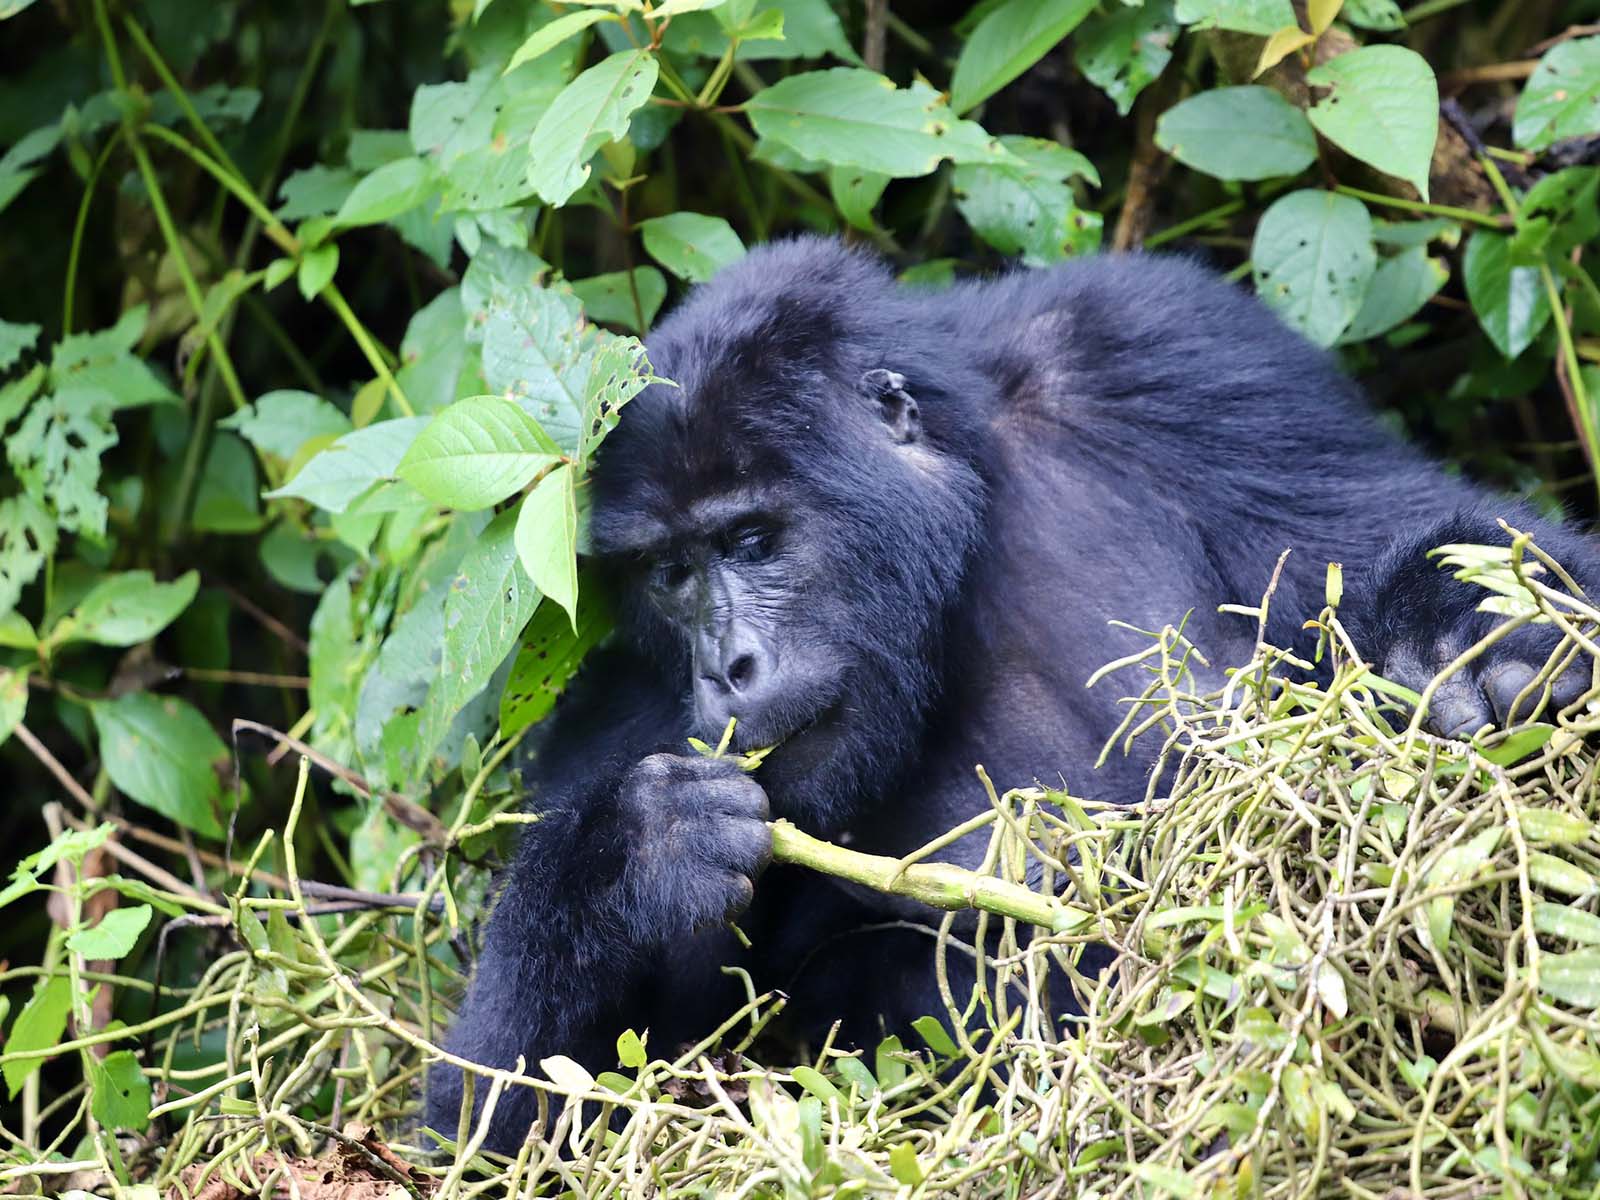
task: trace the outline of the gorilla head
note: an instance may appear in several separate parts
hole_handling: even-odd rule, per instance
[[[595,479],[594,550],[620,578],[628,632],[681,686],[699,735],[714,742],[733,716],[739,749],[780,744],[761,773],[776,810],[818,829],[832,829],[849,816],[845,799],[884,787],[913,749],[942,665],[942,625],[961,588],[981,528],[983,492],[960,416],[969,406],[944,403],[950,386],[982,386],[961,372],[902,360],[884,336],[902,299],[882,266],[831,243],[807,240],[775,247],[720,276],[716,292],[698,292],[653,333],[648,350],[654,371],[677,385],[655,384],[634,401],[606,447]],[[799,283],[779,293],[769,286],[774,269]]]

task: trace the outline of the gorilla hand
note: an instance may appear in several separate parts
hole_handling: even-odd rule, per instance
[[[1456,580],[1452,571],[1426,555],[1429,548],[1454,543],[1505,545],[1505,533],[1484,515],[1459,514],[1417,536],[1398,541],[1374,566],[1363,590],[1367,595],[1354,623],[1358,648],[1373,661],[1381,676],[1421,693],[1434,677],[1508,618],[1479,608],[1490,593],[1477,584]],[[1442,736],[1465,737],[1486,725],[1506,726],[1531,719],[1539,711],[1546,719],[1587,692],[1591,683],[1590,657],[1581,651],[1561,665],[1554,678],[1535,683],[1563,641],[1559,631],[1547,623],[1525,625],[1500,638],[1437,687],[1423,725]],[[1541,546],[1571,571],[1582,572],[1594,558],[1593,545],[1561,530],[1540,538]]]
[[[619,884],[625,919],[638,942],[654,944],[668,943],[736,915],[751,903],[754,880],[771,855],[767,797],[762,787],[730,759],[657,753],[642,760],[623,780],[616,805],[628,856]]]

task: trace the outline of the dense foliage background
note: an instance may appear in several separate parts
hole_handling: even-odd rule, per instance
[[[12,872],[0,949],[7,1096],[0,1159],[85,1155],[84,1077],[95,1127],[142,1130],[175,1077],[115,1028],[150,1016],[158,913],[223,914],[245,871],[266,896],[290,867],[343,895],[428,891],[422,903],[469,913],[515,825],[514,747],[608,624],[581,571],[585,477],[594,450],[649,372],[638,340],[661,307],[762,239],[825,230],[878,249],[918,286],[1110,249],[1183,249],[1231,273],[1320,345],[1335,347],[1399,428],[1480,476],[1586,518],[1595,515],[1600,422],[1600,0],[1006,0],[893,7],[881,0],[616,0],[612,3],[0,0],[0,441],[0,828]],[[187,982],[233,943],[214,928],[169,939],[164,977]],[[291,847],[274,839],[296,789],[285,751],[310,747],[319,766]],[[73,1028],[107,1030],[94,1053],[43,1058]],[[184,1070],[233,1062],[218,1035],[198,1041]]]

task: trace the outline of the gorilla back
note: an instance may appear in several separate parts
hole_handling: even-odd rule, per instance
[[[1440,470],[1385,432],[1335,365],[1247,295],[1181,258],[1103,257],[930,293],[898,287],[882,264],[825,239],[767,245],[694,292],[648,339],[653,368],[678,386],[654,385],[632,403],[601,454],[592,521],[594,552],[625,600],[616,644],[593,656],[551,719],[531,768],[532,806],[541,814],[500,883],[478,968],[448,1041],[454,1053],[499,1068],[561,1054],[607,1069],[622,1029],[649,1030],[658,1051],[707,1032],[736,1002],[726,963],[791,996],[787,1015],[811,1035],[842,1019],[844,1039],[865,1042],[939,1008],[929,938],[904,928],[929,916],[916,905],[767,862],[771,814],[870,852],[900,856],[983,809],[977,762],[1003,786],[1064,779],[1077,793],[1131,801],[1145,794],[1149,762],[1124,756],[1091,770],[1122,711],[1083,684],[1096,667],[1140,646],[1107,621],[1158,627],[1191,611],[1193,637],[1224,655],[1254,643],[1255,625],[1216,613],[1218,603],[1258,598],[1288,546],[1268,634],[1285,645],[1320,600],[1327,562],[1343,561],[1355,603],[1342,612],[1363,653],[1391,678],[1418,687],[1489,628],[1474,589],[1431,567],[1424,552],[1446,541],[1504,541],[1494,516],[1513,517],[1583,576],[1588,545]],[[1550,651],[1553,636],[1530,627],[1501,642],[1436,698],[1429,720],[1451,733],[1502,717]],[[757,774],[687,752],[688,735],[715,740],[733,716],[741,748],[778,744]],[[509,1151],[529,1132],[535,1104],[526,1089],[511,1089],[497,1107],[488,1145]],[[430,1077],[429,1123],[456,1129],[461,1075],[446,1064]],[[943,857],[970,865],[977,848],[960,842]],[[741,948],[724,924],[736,914],[752,948]]]

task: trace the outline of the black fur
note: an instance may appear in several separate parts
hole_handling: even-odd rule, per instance
[[[1143,643],[1108,620],[1156,628],[1193,610],[1189,632],[1223,664],[1249,654],[1255,626],[1215,606],[1260,597],[1282,549],[1291,547],[1268,634],[1286,645],[1321,604],[1327,562],[1343,561],[1352,599],[1342,615],[1379,668],[1416,687],[1487,628],[1478,589],[1456,582],[1423,557],[1443,541],[1505,542],[1494,516],[1537,529],[1542,546],[1578,568],[1594,558],[1587,542],[1444,472],[1384,431],[1337,367],[1246,294],[1181,258],[1103,257],[931,294],[898,287],[882,264],[826,240],[765,246],[694,293],[649,339],[652,365],[679,387],[654,386],[634,402],[602,452],[592,520],[596,555],[618,573],[627,602],[622,638],[590,662],[552,720],[532,769],[537,812],[490,918],[482,959],[448,1044],[457,1053],[497,1067],[564,1053],[598,1070],[614,1066],[617,1033],[647,1028],[657,1052],[700,1034],[731,1009],[737,985],[718,970],[732,962],[792,996],[788,1013],[813,1033],[842,1017],[845,1038],[865,1042],[939,1008],[927,938],[902,929],[861,931],[916,911],[790,867],[762,871],[768,811],[867,851],[900,855],[972,815],[985,803],[972,771],[981,761],[1001,786],[1062,780],[1079,793],[1130,801],[1144,795],[1148,761],[1114,756],[1098,774],[1090,766],[1121,715],[1109,692],[1084,689],[1092,670]],[[1549,635],[1528,632],[1439,699],[1432,718],[1448,731],[1489,721],[1549,649]],[[690,733],[714,740],[731,713],[746,748],[792,736],[751,780],[722,763],[685,757]],[[532,1122],[532,1096],[516,1088],[503,1097],[489,1144],[512,1150]],[[429,1123],[455,1130],[460,1074],[442,1067],[431,1076]],[[754,950],[741,951],[721,920],[738,912]]]

